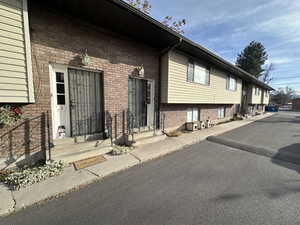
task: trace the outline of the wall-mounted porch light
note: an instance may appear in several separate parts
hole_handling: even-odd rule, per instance
[[[85,66],[88,66],[90,63],[90,58],[88,54],[87,53],[87,49],[83,50],[83,51],[81,55],[82,64]]]
[[[144,71],[145,73],[143,64],[139,67],[137,67],[138,74],[140,77],[144,77]]]

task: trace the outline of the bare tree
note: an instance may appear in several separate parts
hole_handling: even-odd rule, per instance
[[[273,79],[272,75],[271,77],[271,73],[275,68],[275,67],[273,63],[270,63],[266,68],[262,76],[261,75],[261,80],[265,83],[269,84]]]
[[[139,10],[146,14],[150,14],[152,6],[150,4],[148,0],[127,0],[128,4],[129,4]]]
[[[185,24],[186,26],[186,20],[184,19],[176,21],[173,20],[173,17],[169,16],[165,16],[162,22],[164,25],[181,34],[185,33],[184,32],[182,28]],[[146,14],[150,15],[152,6],[148,0],[126,0],[128,4],[129,4],[139,10]]]
[[[295,97],[297,92],[293,89],[287,86],[284,88],[279,88],[278,90],[271,94],[271,102],[275,104],[283,105],[288,103]]]
[[[184,32],[182,28],[185,24],[186,26],[186,20],[184,19],[177,21],[173,21],[173,18],[170,16],[166,16],[162,22],[165,25],[175,31],[181,34],[185,33]]]

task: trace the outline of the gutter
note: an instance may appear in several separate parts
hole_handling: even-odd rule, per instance
[[[170,51],[174,49],[180,45],[182,43],[183,39],[182,38],[178,38],[180,39],[174,44],[164,49],[160,52],[160,56],[161,56]]]
[[[160,50],[159,57],[159,71],[158,88],[158,96],[157,105],[158,103],[157,112],[158,112],[157,121],[159,123],[158,125],[157,123],[158,127],[160,127],[160,118],[161,94],[161,89],[162,77],[161,68],[162,70],[161,62],[162,56],[170,51],[174,49],[180,45],[181,45],[183,39],[181,38],[179,38],[177,42],[170,46],[166,48],[161,51]]]

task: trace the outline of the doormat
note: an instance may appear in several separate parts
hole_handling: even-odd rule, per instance
[[[106,158],[104,156],[100,155],[98,156],[92,157],[85,159],[77,161],[73,163],[75,170],[77,170],[92,166],[97,164],[106,161]]]

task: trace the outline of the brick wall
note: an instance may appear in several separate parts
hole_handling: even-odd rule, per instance
[[[145,71],[145,77],[154,79],[158,89],[159,63],[159,51],[142,44],[110,32],[91,25],[72,17],[50,9],[46,9],[36,5],[29,5],[30,34],[31,38],[33,72],[36,103],[24,106],[23,108],[25,117],[30,118],[40,116],[42,112],[48,111],[51,117],[51,103],[49,73],[49,64],[54,63],[68,65],[77,67],[81,67],[81,61],[79,57],[83,49],[87,49],[91,62],[87,68],[101,70],[104,72],[104,93],[105,109],[113,113],[118,113],[128,108],[128,76],[136,75],[136,67],[143,64]],[[15,147],[10,154],[18,153],[23,154],[25,150],[21,147]],[[0,148],[0,157],[7,155],[7,146],[5,145]],[[41,139],[39,131],[32,140],[31,146],[36,145],[36,140]],[[23,136],[15,133],[14,140],[24,140]],[[37,147],[29,151],[39,151],[42,147]],[[1,129],[0,134],[4,134],[7,130]]]
[[[225,115],[225,119],[229,119],[233,117],[233,116],[238,110],[238,105],[208,105],[202,104],[194,105],[196,104],[191,105],[187,104],[162,104],[161,107],[161,113],[165,114],[165,128],[170,128],[174,129],[177,128],[181,129],[185,127],[185,125],[187,118],[187,109],[190,108],[198,108],[200,111],[200,120],[204,121],[208,119],[213,120],[218,120],[218,108],[221,107],[225,107],[226,109]]]
[[[296,111],[300,111],[300,99],[294,99],[292,103],[292,110]]]
[[[7,126],[1,127],[0,144],[0,158],[2,157],[9,158],[9,160],[16,159],[24,154],[24,153],[29,155],[31,152],[35,152],[41,150],[45,151],[48,135],[46,126],[47,114],[42,114],[30,119],[26,119],[17,123],[14,127]]]

